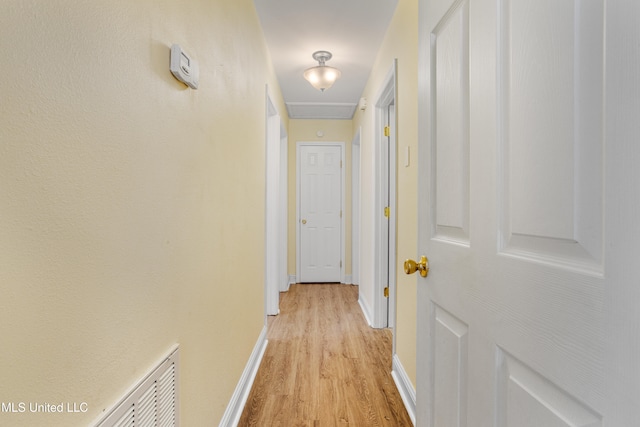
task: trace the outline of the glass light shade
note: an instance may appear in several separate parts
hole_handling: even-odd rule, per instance
[[[324,65],[320,65],[307,69],[304,73],[305,79],[315,88],[322,92],[332,86],[337,79],[341,76],[341,72],[338,69]]]

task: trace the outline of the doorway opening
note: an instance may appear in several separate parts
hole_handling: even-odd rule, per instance
[[[287,135],[280,116],[267,88],[266,93],[265,185],[265,316],[277,315],[279,311],[279,292],[288,286],[287,263],[287,241],[281,237],[287,234]]]
[[[397,60],[395,60],[383,84],[382,89],[375,102],[376,110],[375,114],[376,170],[375,222],[376,226],[375,232],[376,264],[374,279],[375,292],[374,297],[374,327],[382,328],[386,327],[395,328],[396,271],[396,98],[396,78]]]

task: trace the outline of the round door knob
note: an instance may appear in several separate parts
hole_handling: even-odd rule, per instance
[[[405,273],[409,275],[414,273],[419,270],[421,277],[427,277],[429,270],[429,264],[428,260],[426,256],[422,256],[419,262],[413,261],[415,260],[407,259],[404,263],[404,269]]]
[[[306,219],[302,219],[301,222],[303,225],[307,223],[307,220]]]

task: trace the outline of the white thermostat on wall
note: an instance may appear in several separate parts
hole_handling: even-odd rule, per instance
[[[175,78],[194,89],[198,89],[198,84],[199,72],[197,63],[185,53],[179,45],[175,44],[171,46],[170,69]]]

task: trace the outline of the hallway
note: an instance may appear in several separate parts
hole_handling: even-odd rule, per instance
[[[390,374],[391,369],[392,331],[369,328],[358,305],[358,287],[350,285],[297,285],[281,295],[281,311],[278,316],[269,318],[268,346],[238,426],[332,426],[336,425],[369,426],[412,426],[411,422]]]

